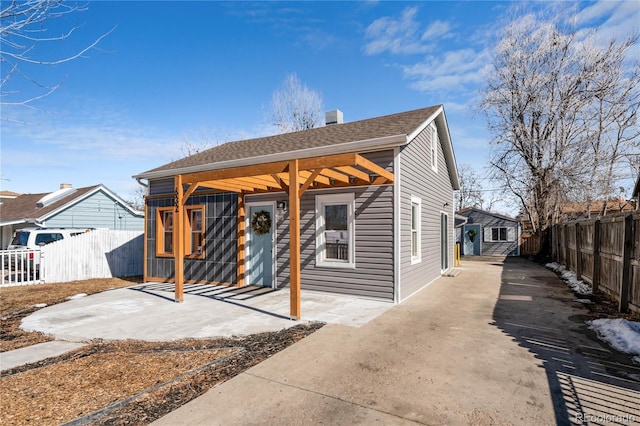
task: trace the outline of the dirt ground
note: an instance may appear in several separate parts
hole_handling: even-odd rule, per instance
[[[0,424],[13,425],[35,424],[42,425],[56,425],[74,421],[80,424],[105,425],[144,425],[153,421],[312,333],[323,326],[317,323],[300,325],[277,332],[257,334],[243,337],[219,339],[193,339],[162,343],[134,341],[111,342],[95,341],[80,349],[58,357],[4,371],[0,379],[0,396],[3,408],[0,412]],[[108,280],[91,280],[71,283],[13,287],[0,290],[2,313],[0,348],[4,351],[50,340],[46,335],[22,331],[19,327],[21,319],[39,308],[32,305],[44,303],[49,305],[65,301],[67,297],[80,293],[90,294],[135,283],[131,281],[112,279]]]

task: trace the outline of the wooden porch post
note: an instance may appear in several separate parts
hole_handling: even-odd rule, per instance
[[[177,175],[175,178],[175,185],[176,189],[175,204],[173,237],[174,259],[175,283],[175,296],[174,298],[176,302],[183,302],[184,284],[184,245],[183,230],[184,224],[183,197],[184,193],[182,181],[182,175]]]
[[[244,267],[245,259],[244,257],[245,253],[245,216],[246,216],[244,199],[245,195],[242,193],[238,193],[238,198],[237,237],[237,286],[241,287],[245,285],[245,265]]]
[[[290,319],[300,319],[301,312],[300,291],[300,210],[299,183],[298,159],[289,162],[289,211],[290,229],[289,228],[290,245]]]

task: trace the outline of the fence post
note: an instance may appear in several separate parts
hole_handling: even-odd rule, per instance
[[[600,221],[599,219],[594,222],[593,250],[593,263],[592,288],[592,292],[595,293],[598,289],[600,278]]]
[[[576,254],[576,276],[577,280],[582,280],[582,272],[581,249],[580,226],[580,222],[576,222],[575,227]]]
[[[568,269],[570,269],[570,255],[569,240],[568,236],[569,232],[569,228],[570,229],[568,225],[563,225],[564,243],[564,266]]]
[[[630,214],[625,217],[624,228],[624,239],[623,262],[622,279],[620,292],[619,311],[625,313],[628,309],[630,295],[631,279],[631,263],[633,235],[633,227],[634,223],[632,214]]]

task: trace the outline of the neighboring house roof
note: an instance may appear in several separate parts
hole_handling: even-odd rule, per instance
[[[20,194],[15,192],[6,190],[2,190],[1,192],[0,190],[0,197],[5,198],[14,198],[20,195]]]
[[[495,217],[500,219],[507,220],[515,222],[519,222],[516,218],[510,217],[502,214],[486,211],[478,208],[472,207],[468,207],[462,209],[455,213],[457,215],[468,217],[471,213],[475,212]]]
[[[80,188],[72,188],[68,189],[66,194],[39,208],[39,201],[55,193],[24,194],[0,204],[0,226],[19,223],[30,222],[38,222],[43,221],[62,210],[70,207],[74,205],[98,191],[102,190],[117,201],[125,208],[135,215],[141,216],[143,213],[133,209],[122,199],[102,184]]]
[[[440,128],[445,130],[440,135],[453,187],[458,190],[459,184],[454,156],[442,104],[431,107],[369,119],[265,137],[225,143],[194,155],[169,163],[134,176],[139,179],[153,179],[172,176],[177,174],[188,173],[288,160],[349,152],[385,149],[406,144],[432,121],[437,119]]]

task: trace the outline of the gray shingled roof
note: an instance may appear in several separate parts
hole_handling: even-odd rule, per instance
[[[51,193],[29,194],[24,194],[12,199],[4,201],[0,206],[0,222],[7,222],[24,219],[40,219],[49,213],[82,196],[95,189],[100,185],[78,188],[65,197],[39,209],[36,204],[41,198]]]
[[[335,146],[346,143],[409,134],[415,130],[437,111],[442,105],[437,105],[426,108],[353,122],[322,127],[296,132],[226,143],[196,154],[141,173],[140,178],[149,173],[176,170],[191,167],[243,159],[256,158],[255,164],[260,164],[259,158],[266,155],[283,153],[321,147]]]

